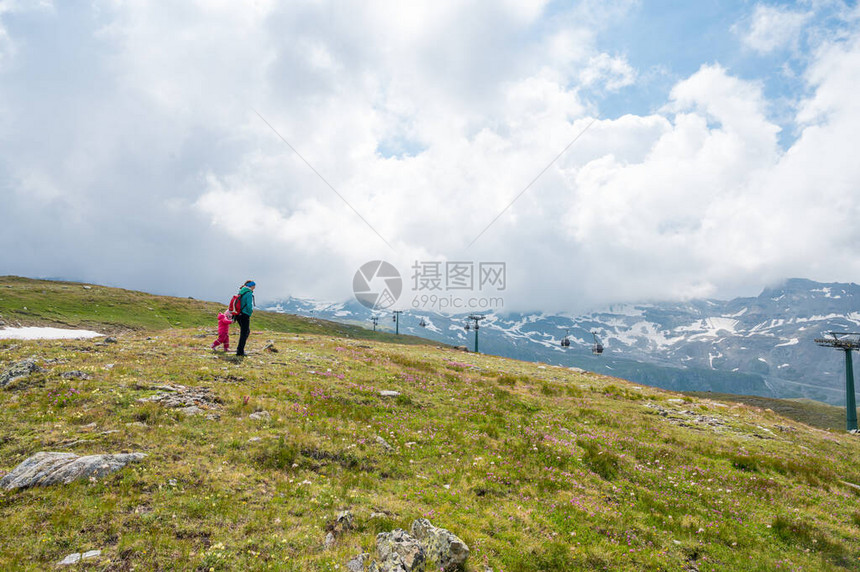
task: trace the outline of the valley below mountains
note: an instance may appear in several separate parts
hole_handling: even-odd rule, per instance
[[[807,398],[836,405],[844,405],[844,356],[839,352],[817,346],[813,340],[828,331],[860,332],[860,286],[852,283],[821,283],[803,279],[791,279],[779,286],[764,289],[758,297],[738,298],[727,301],[711,299],[613,305],[581,315],[530,313],[487,314],[479,332],[479,349],[483,353],[604,373],[644,384],[679,391],[706,391],[785,398]],[[474,330],[465,331],[467,313],[447,315],[405,310],[400,318],[399,332],[474,349]],[[323,303],[291,298],[266,305],[265,309],[349,323],[360,323],[370,327],[373,312],[353,300],[345,303]],[[592,332],[596,333],[606,347],[601,356],[591,355]],[[378,312],[380,329],[394,330],[390,312]],[[561,340],[569,334],[571,347],[561,347]]]

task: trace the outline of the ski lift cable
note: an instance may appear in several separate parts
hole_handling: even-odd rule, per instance
[[[555,164],[580,137],[598,120],[596,116],[584,129],[571,140],[568,144],[536,177],[524,188],[514,198],[471,242],[467,246],[467,250],[515,203],[515,202],[554,164]]]
[[[390,248],[394,250],[393,246],[359,213],[357,209],[350,204],[311,164],[299,153],[297,149],[290,144],[260,113],[254,110],[255,114],[294,152],[317,176],[320,180],[338,196],[368,227]]]

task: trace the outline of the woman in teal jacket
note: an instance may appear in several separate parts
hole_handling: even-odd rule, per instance
[[[244,352],[245,344],[250,334],[250,318],[253,311],[254,301],[253,293],[256,285],[254,281],[248,279],[239,290],[238,294],[240,303],[240,313],[233,317],[240,327],[240,334],[236,354],[238,356],[245,356]]]

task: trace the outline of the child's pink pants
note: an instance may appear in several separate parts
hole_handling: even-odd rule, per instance
[[[223,334],[219,334],[218,338],[212,343],[212,349],[216,349],[218,345],[223,344],[224,350],[229,352],[229,334],[225,333]]]

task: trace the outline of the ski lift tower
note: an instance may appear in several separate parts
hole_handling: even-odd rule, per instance
[[[480,321],[486,318],[486,316],[480,315],[469,315],[467,319],[475,322],[473,327],[475,334],[475,348],[474,352],[479,354],[478,345],[478,339],[479,321]],[[470,326],[467,321],[465,328],[466,332],[470,330]]]
[[[827,332],[828,338],[819,338],[814,340],[816,344],[826,347],[830,347],[844,351],[845,355],[846,381],[846,422],[848,431],[853,431],[857,430],[857,413],[855,397],[853,367],[851,351],[860,350],[860,333],[840,332]]]

